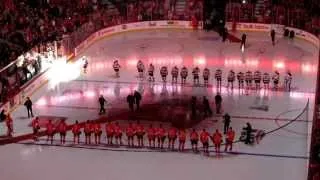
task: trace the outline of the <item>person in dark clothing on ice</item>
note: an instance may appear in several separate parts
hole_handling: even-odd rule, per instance
[[[246,41],[247,35],[245,34],[243,34],[241,38],[241,44],[240,49],[243,50],[245,49],[246,45]]]
[[[139,111],[140,109],[140,102],[142,98],[141,94],[137,91],[135,91],[134,94],[134,99],[137,106],[137,109],[135,110]]]
[[[275,44],[275,34],[276,34],[274,29],[272,29],[270,34],[272,42],[273,47]]]
[[[28,118],[29,118],[31,117],[29,116],[34,117],[32,109],[32,102],[30,98],[28,96],[27,99],[24,104],[24,105],[27,109],[28,114]]]
[[[228,130],[230,125],[231,119],[230,115],[227,113],[223,116],[224,120],[224,134],[226,134]]]
[[[221,108],[222,98],[220,94],[218,93],[215,97],[216,110],[216,114],[220,114],[221,112]]]
[[[191,114],[192,112],[191,116],[193,120],[194,119],[196,118],[196,109],[197,101],[196,103],[197,100],[195,96],[192,96],[191,101]]]
[[[127,97],[127,102],[129,106],[130,111],[133,112],[134,110],[134,101],[135,103],[134,96],[131,94],[130,93]]]
[[[203,97],[204,115],[205,117],[213,115],[212,114],[212,112],[209,101],[205,96]]]
[[[251,125],[249,122],[245,124],[248,126],[243,129],[247,132],[246,133],[245,144],[251,144],[252,143],[251,140],[251,135],[253,130]]]
[[[99,115],[107,113],[106,112],[106,111],[104,107],[105,102],[107,102],[103,96],[102,94],[99,98],[99,101],[98,99],[100,106]]]

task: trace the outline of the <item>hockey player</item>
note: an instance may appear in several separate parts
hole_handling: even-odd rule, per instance
[[[270,75],[269,74],[265,72],[263,75],[263,79],[264,87],[265,89],[269,89],[270,77]]]
[[[145,132],[143,125],[141,125],[139,121],[138,121],[135,127],[137,139],[138,139],[138,147],[142,147],[144,146],[144,142],[143,144],[144,138],[143,139]]]
[[[256,89],[256,90],[260,89],[260,85],[262,77],[261,76],[261,72],[257,70],[257,71],[254,72],[254,78]]]
[[[163,145],[166,138],[165,134],[165,130],[162,126],[162,124],[160,124],[159,128],[157,130],[157,134],[158,148],[159,148],[163,149]]]
[[[153,64],[150,64],[148,70],[149,77],[149,81],[153,81],[154,82],[155,81],[154,74],[154,68]]]
[[[229,88],[230,83],[231,85],[231,89],[233,89],[233,84],[235,80],[235,72],[232,70],[230,70],[230,71],[227,78],[228,82],[227,88],[228,86]]]
[[[203,75],[204,83],[207,87],[209,80],[210,74],[210,70],[207,68],[206,67],[203,71]]]
[[[137,69],[139,74],[139,78],[142,79],[143,77],[144,69],[145,69],[144,65],[140,59],[137,64]]]
[[[170,149],[174,150],[174,146],[177,136],[177,129],[173,127],[171,127],[168,132],[168,140],[169,138],[168,149],[172,148]]]
[[[58,126],[58,130],[60,135],[60,142],[61,144],[65,144],[65,140],[67,129],[67,125],[64,119],[62,119],[59,124]]]
[[[280,73],[277,71],[275,71],[273,77],[272,75],[272,79],[274,84],[274,89],[277,90],[278,90],[278,88],[280,77]]]
[[[40,128],[39,119],[37,116],[34,120],[33,119],[31,124],[33,129],[33,137],[34,141],[38,141],[38,132]]]
[[[181,129],[178,134],[179,138],[179,151],[184,151],[184,149],[186,138],[186,131],[183,129]]]
[[[84,126],[85,141],[85,144],[91,144],[91,141],[92,127],[91,123],[88,119]]]
[[[94,126],[94,132],[95,140],[95,144],[100,144],[101,136],[102,132],[100,123],[95,123]]]
[[[197,152],[198,150],[198,146],[199,136],[195,129],[193,129],[190,135],[190,138],[193,152]]]
[[[231,128],[233,127],[229,127],[228,131],[227,132],[226,139],[225,150],[223,151],[227,151],[228,150],[228,146],[229,148],[230,146],[229,151],[232,151],[233,143],[235,136],[235,131]]]
[[[119,72],[119,71],[121,67],[118,61],[119,60],[115,60],[113,63],[113,68],[116,74],[116,77],[120,77]]]
[[[7,133],[8,138],[9,137],[12,137],[13,131],[13,120],[10,114],[8,113],[7,117],[6,118]]]
[[[240,48],[242,52],[243,52],[246,46],[246,38],[247,38],[246,34],[243,34],[241,38],[241,44]]]
[[[118,122],[116,122],[114,128],[115,138],[117,146],[118,145],[122,145],[122,131],[120,126]]]
[[[237,75],[238,83],[239,85],[239,89],[244,88],[244,81],[245,77],[244,79],[244,73],[243,72],[239,72]]]
[[[284,79],[285,83],[284,81],[285,87],[285,89],[289,91],[291,90],[291,88],[292,74],[289,72],[288,71]]]
[[[50,139],[51,143],[52,144],[53,144],[54,134],[55,133],[54,130],[55,132],[54,126],[51,119],[50,119],[46,125],[47,143]]]
[[[156,130],[152,125],[151,123],[147,131],[149,145],[150,149],[151,147],[155,148],[155,142]]]
[[[272,42],[273,47],[275,44],[275,34],[276,34],[274,29],[272,29],[270,33],[271,38]]]
[[[72,132],[74,137],[74,141],[73,139],[74,144],[78,143],[79,145],[80,135],[81,133],[80,128],[80,124],[79,126],[78,121],[76,121],[72,128]]]
[[[88,58],[85,56],[82,57],[83,65],[83,72],[86,73],[87,72],[88,62]]]
[[[129,123],[129,125],[126,129],[126,133],[128,140],[128,146],[130,147],[134,147],[134,139],[135,131],[133,125],[132,127],[132,123]]]
[[[250,70],[246,72],[245,79],[247,88],[250,89],[252,88],[252,82],[253,78],[252,73]]]
[[[203,130],[200,135],[200,139],[203,145],[203,149],[204,153],[208,154],[209,152],[208,147],[209,149],[209,138],[210,136],[208,132],[204,129]]]
[[[186,81],[188,74],[188,69],[184,66],[181,70],[180,74],[181,78],[181,84],[185,84],[186,82]]]
[[[177,83],[177,79],[179,74],[179,70],[177,66],[174,66],[172,69],[171,73],[172,77],[172,83]]]
[[[222,75],[222,70],[218,69],[217,69],[215,73],[215,78],[217,82],[217,88],[220,88],[221,89]]]
[[[105,130],[106,128],[107,143],[107,145],[113,145],[114,128],[113,124],[109,121],[106,125]]]
[[[222,141],[222,135],[217,128],[216,131],[213,135],[212,138],[213,143],[215,146],[216,153],[219,154],[220,152],[220,148]]]
[[[200,84],[199,80],[199,76],[200,70],[198,67],[195,67],[192,72],[194,79],[194,84],[199,85]]]
[[[160,70],[160,74],[162,78],[163,82],[166,82],[166,78],[168,74],[168,71],[167,66],[162,66]]]

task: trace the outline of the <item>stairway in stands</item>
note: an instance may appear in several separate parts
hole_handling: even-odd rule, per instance
[[[183,16],[186,9],[187,4],[186,0],[178,0],[176,1],[175,10],[175,14],[180,17],[181,16]]]
[[[257,0],[255,7],[255,16],[258,20],[261,19],[262,19],[263,13],[266,7],[265,6],[266,0]]]

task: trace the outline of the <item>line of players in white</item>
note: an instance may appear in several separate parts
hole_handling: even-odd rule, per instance
[[[279,87],[280,77],[280,73],[276,70],[272,76],[266,72],[262,74],[260,71],[251,72],[250,70],[244,73],[239,71],[237,74],[232,70],[230,70],[227,76],[227,87],[233,88],[233,85],[236,79],[238,80],[239,88],[245,88],[244,84],[246,83],[246,87],[250,89],[253,88],[253,81],[255,85],[255,89],[261,89],[260,83],[263,82],[265,89],[269,89],[269,85],[271,80],[273,81],[274,87],[277,90]],[[284,79],[284,88],[289,91],[291,90],[292,75],[290,72],[286,72]],[[171,69],[172,83],[178,83],[179,69],[176,65]],[[193,79],[195,85],[199,85],[200,69],[196,66],[192,71]],[[217,83],[217,87],[221,88],[222,76],[222,70],[218,68],[215,72],[214,77]],[[185,66],[180,69],[181,84],[185,84],[188,76],[188,70]],[[138,61],[137,66],[137,70],[139,74],[139,78],[142,79],[144,78],[145,67],[142,61]],[[166,82],[169,71],[167,66],[162,66],[160,69],[160,73],[163,82]],[[153,82],[155,81],[154,74],[155,68],[153,64],[149,64],[148,71],[149,81]],[[202,76],[204,80],[204,84],[208,86],[210,75],[210,71],[208,68],[204,68],[203,71]],[[113,68],[116,73],[116,76],[119,77],[120,64],[116,59],[113,64]]]

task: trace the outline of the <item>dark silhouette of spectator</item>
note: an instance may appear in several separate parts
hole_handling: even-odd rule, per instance
[[[223,116],[224,120],[224,134],[226,134],[230,126],[231,118],[229,114],[227,113]]]
[[[135,104],[134,96],[131,94],[130,93],[127,97],[127,102],[129,106],[130,111],[133,112],[134,110],[134,102]]]
[[[221,109],[222,99],[221,95],[218,93],[215,97],[216,111],[217,114],[220,114],[221,113]]]
[[[213,115],[212,114],[212,112],[209,101],[205,96],[203,97],[204,115],[205,117]]]
[[[105,114],[106,111],[104,107],[106,101],[104,97],[103,96],[102,94],[101,97],[100,95],[98,102],[99,100],[100,108],[99,112],[100,116],[101,114]]]
[[[34,117],[32,109],[32,102],[30,98],[28,96],[27,99],[24,104],[24,105],[27,109],[28,114],[28,118],[29,118],[31,117],[29,116]]]
[[[191,115],[192,119],[195,119],[196,117],[196,112],[197,98],[194,96],[192,96],[191,101]]]
[[[137,91],[135,91],[134,94],[134,99],[137,107],[136,110],[139,111],[140,109],[140,102],[142,98],[141,94]]]

